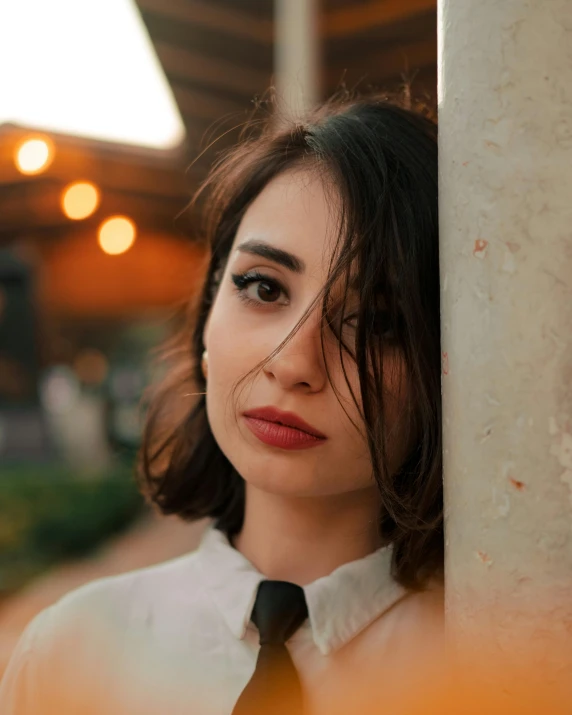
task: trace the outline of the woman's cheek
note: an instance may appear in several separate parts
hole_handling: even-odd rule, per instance
[[[231,394],[234,387],[260,360],[260,356],[255,354],[257,341],[252,333],[252,327],[244,315],[244,307],[240,305],[239,309],[226,301],[221,301],[214,306],[211,315],[205,345],[208,351],[209,359],[209,388],[216,392],[218,399],[224,399],[223,395]]]

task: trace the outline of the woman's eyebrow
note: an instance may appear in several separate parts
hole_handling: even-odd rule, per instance
[[[305,265],[303,260],[288,252],[270,245],[263,241],[251,239],[238,245],[236,249],[237,251],[265,258],[285,267],[292,272],[299,274],[305,272]]]

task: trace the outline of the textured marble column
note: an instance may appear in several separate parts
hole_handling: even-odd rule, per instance
[[[314,105],[320,99],[319,60],[319,29],[318,24],[319,0],[275,0],[274,10],[275,18],[274,62],[275,80],[279,109],[284,116],[295,117]]]
[[[533,679],[539,674],[572,684],[572,0],[439,0],[440,211],[443,344],[442,348],[446,511],[447,620],[453,643],[492,665],[490,675],[502,682],[504,664]]]

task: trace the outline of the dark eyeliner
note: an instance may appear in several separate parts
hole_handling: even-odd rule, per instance
[[[231,279],[238,290],[244,290],[249,285],[254,282],[261,281],[266,281],[274,283],[277,282],[257,271],[249,271],[241,274],[231,274]]]
[[[258,282],[264,282],[274,286],[289,299],[288,293],[282,284],[277,280],[256,270],[252,270],[241,274],[231,274],[231,279],[240,298],[246,302],[259,306],[265,303],[250,299],[250,298],[244,294],[250,284]]]

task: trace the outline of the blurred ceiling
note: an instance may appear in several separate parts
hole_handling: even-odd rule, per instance
[[[273,47],[273,0],[137,0],[144,20],[175,95],[188,130],[190,156],[194,156],[225,130],[229,133],[218,142],[218,146],[226,146],[236,139],[237,131],[232,128],[245,122],[259,100],[264,97],[272,83]],[[431,96],[435,94],[437,49],[436,26],[436,0],[324,0],[320,28],[322,40],[322,89],[325,97],[344,85],[349,88],[375,86],[381,88],[394,88],[401,84],[405,75],[412,80],[415,92]],[[202,177],[212,161],[212,152],[206,151],[191,170],[191,176]]]
[[[90,179],[102,189],[102,202],[96,215],[81,222],[81,232],[95,231],[103,215],[125,213],[146,230],[155,233],[193,235],[192,219],[184,215],[175,221],[193,189],[204,176],[216,153],[235,141],[241,128],[271,86],[273,57],[273,0],[136,0],[176,99],[189,134],[184,153],[165,157],[121,147],[56,137],[57,155],[52,165],[38,177],[24,177],[16,171],[12,159],[15,143],[22,137],[22,131],[4,129],[0,135],[0,244],[20,238],[56,239],[78,233],[78,223],[66,220],[59,207],[58,198],[64,185],[75,179]],[[392,89],[403,83],[404,76],[413,80],[414,93],[434,98],[436,83],[436,0],[323,0],[321,23],[323,96],[329,95],[344,85],[349,89],[374,87]]]

